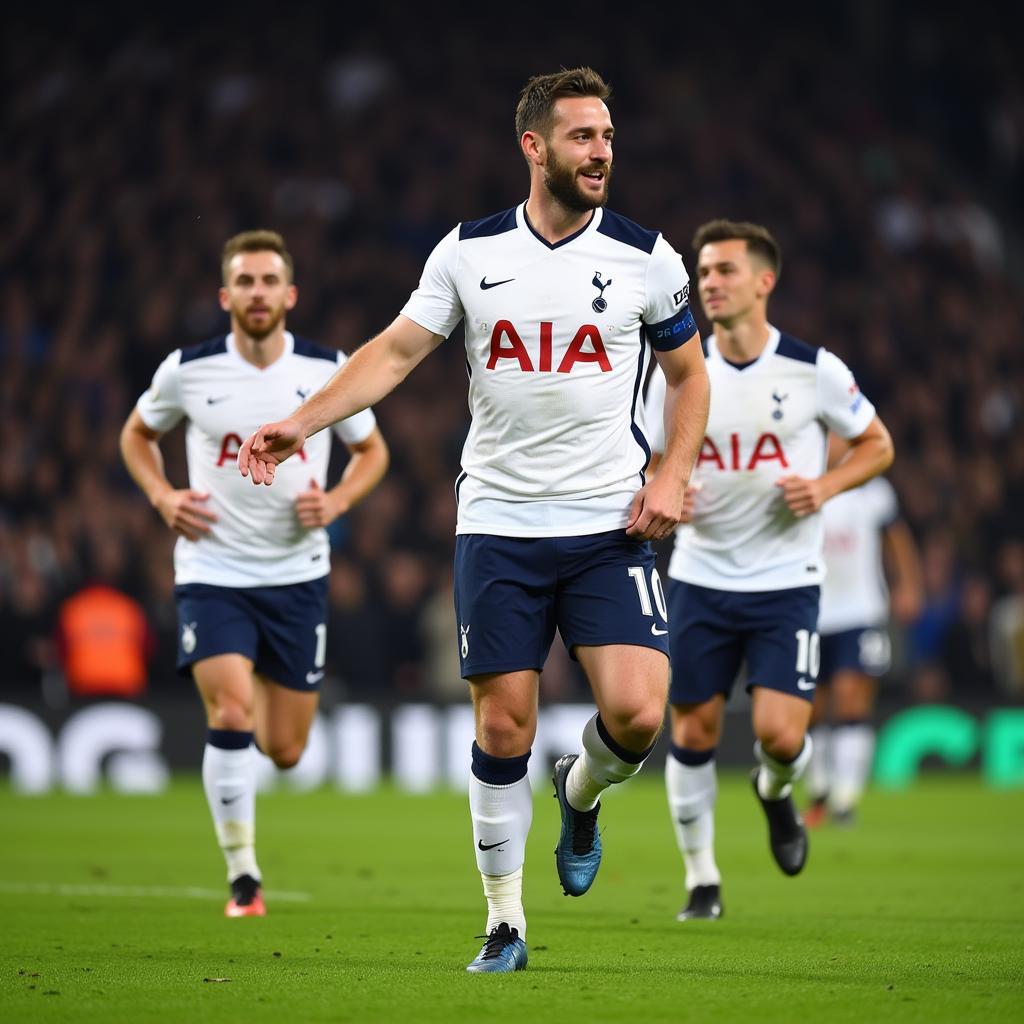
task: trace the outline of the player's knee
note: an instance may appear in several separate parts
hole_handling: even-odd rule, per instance
[[[277,767],[281,769],[293,768],[299,761],[304,750],[304,744],[294,742],[292,743],[280,743],[272,745],[264,751]]]
[[[210,728],[232,731],[253,731],[253,720],[252,709],[239,701],[228,698],[222,698],[207,704],[207,708]]]
[[[789,762],[796,758],[803,747],[805,739],[805,731],[797,726],[782,723],[759,730],[758,737],[764,750],[775,759],[784,762]]]
[[[605,713],[601,713],[606,727],[616,740],[629,750],[643,750],[650,746],[658,736],[664,722],[664,711],[662,705],[630,708],[607,712],[608,721]]]
[[[719,744],[721,729],[719,716],[695,711],[683,714],[672,713],[672,741],[682,748],[701,751],[712,749]]]
[[[480,715],[478,722],[478,742],[483,750],[495,757],[507,757],[520,755],[532,746],[536,725],[532,716],[525,713],[518,713],[513,709],[492,709],[487,710]]]

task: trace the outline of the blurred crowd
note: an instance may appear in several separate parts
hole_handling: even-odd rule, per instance
[[[638,6],[634,25],[551,14],[542,31],[520,40],[492,26],[440,29],[426,9],[389,24],[366,13],[335,24],[316,13],[289,12],[287,22],[203,17],[201,31],[168,22],[136,28],[83,9],[57,34],[40,18],[15,20],[2,40],[0,203],[0,396],[4,427],[0,477],[0,631],[3,697],[62,699],[72,667],[76,597],[120,595],[139,615],[140,684],[125,676],[124,691],[186,692],[174,673],[173,538],[124,472],[117,452],[119,427],[165,354],[226,329],[217,301],[220,246],[234,232],[262,226],[282,231],[294,256],[300,297],[289,328],[349,351],[386,325],[401,308],[433,246],[452,225],[509,207],[525,197],[528,182],[512,126],[517,92],[528,74],[589,62],[611,81],[617,131],[612,207],[667,236],[693,267],[690,238],[700,222],[719,216],[762,221],[781,239],[785,267],[769,315],[790,333],[832,348],[849,363],[895,437],[898,458],[890,475],[922,553],[926,591],[924,613],[902,633],[900,684],[912,699],[1020,700],[1024,694],[1024,359],[1024,79],[1008,40],[972,24],[973,47],[961,48],[957,18],[933,21],[925,6],[838,4],[813,24],[719,19],[699,26],[660,12],[657,32]],[[468,421],[464,357],[458,332],[376,409],[394,461],[384,485],[334,528],[329,667],[336,695],[400,700],[461,697],[451,597],[455,478]],[[544,676],[549,694],[572,695],[580,683],[561,650]],[[186,482],[180,429],[163,443],[170,478]]]

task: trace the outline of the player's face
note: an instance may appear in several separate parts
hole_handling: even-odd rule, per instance
[[[554,124],[550,137],[546,139],[545,186],[550,194],[569,210],[582,213],[606,204],[612,166],[612,140],[614,132],[608,109],[603,101],[595,97],[571,97],[558,99],[554,106]]]
[[[294,307],[297,295],[295,287],[289,283],[287,267],[279,253],[270,251],[236,253],[229,263],[227,284],[220,290],[221,308],[230,313],[237,328],[256,341],[260,341],[272,333],[282,321],[287,311]]]
[[[706,243],[698,254],[697,272],[699,293],[705,314],[711,322],[729,327],[740,321],[770,293],[774,275],[749,254],[744,239]]]

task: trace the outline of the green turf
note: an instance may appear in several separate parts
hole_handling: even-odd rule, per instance
[[[389,791],[358,798],[327,791],[267,796],[260,801],[259,856],[269,890],[269,917],[231,922],[221,917],[223,870],[197,780],[180,781],[165,798],[17,798],[0,791],[0,1021],[230,1021],[298,1024],[308,1021],[506,1022],[703,1021],[809,1024],[814,1021],[1005,1021],[1024,1018],[1024,795],[986,791],[975,779],[944,776],[897,795],[871,794],[855,829],[816,832],[807,871],[796,880],[783,877],[770,861],[760,813],[743,776],[723,779],[719,807],[718,846],[726,914],[722,922],[674,922],[682,897],[680,865],[657,778],[643,779],[612,793],[602,813],[606,857],[593,891],[580,900],[561,896],[551,856],[557,831],[556,801],[539,795],[527,861],[530,966],[513,976],[468,976],[463,968],[479,947],[483,903],[472,853],[466,802],[462,796],[408,797]],[[205,888],[210,895],[123,894],[132,887]],[[310,894],[310,901],[274,900],[274,890]]]

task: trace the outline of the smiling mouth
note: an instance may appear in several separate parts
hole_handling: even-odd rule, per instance
[[[580,172],[581,176],[593,182],[600,184],[606,179],[606,172],[603,168],[599,170],[592,170]]]

